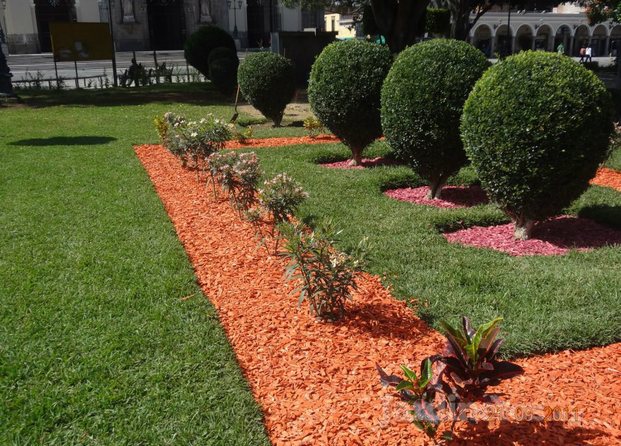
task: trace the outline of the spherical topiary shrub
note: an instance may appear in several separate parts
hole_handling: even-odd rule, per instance
[[[465,149],[487,193],[515,222],[515,238],[528,239],[534,221],[543,219],[557,214],[585,191],[598,166],[607,156],[612,127],[613,112],[611,98],[604,85],[594,74],[569,58],[558,54],[527,51],[511,57],[491,67],[477,83],[465,104],[461,127]]]
[[[380,97],[381,85],[392,64],[392,55],[387,47],[363,41],[351,40],[329,44],[317,58],[311,70],[308,94],[310,104],[315,114],[323,124],[351,149],[353,156],[352,164],[361,163],[363,149],[375,139],[381,136],[380,107]]]
[[[220,92],[229,96],[235,91],[237,83],[237,73],[239,62],[236,51],[226,47],[218,47],[211,51],[208,59],[209,73],[209,78]]]
[[[247,56],[240,65],[238,71],[238,81],[241,92],[248,102],[265,116],[274,121],[275,126],[280,126],[286,105],[291,101],[295,93],[295,74],[293,62],[287,58],[271,52],[259,52]]]
[[[205,76],[209,78],[209,56],[211,51],[216,48],[223,47],[228,48],[236,52],[236,47],[233,38],[225,31],[215,26],[210,25],[201,27],[191,35],[186,41],[184,47],[184,56],[187,62]]]
[[[463,106],[473,86],[490,64],[482,53],[466,42],[446,39],[434,39],[407,48],[398,57],[385,80],[382,90],[382,124],[385,135],[396,156],[407,163],[424,179],[431,183],[429,198],[438,198],[447,179],[468,162],[460,137],[459,126]]]

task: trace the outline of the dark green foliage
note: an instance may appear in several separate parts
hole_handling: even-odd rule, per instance
[[[250,104],[261,112],[266,117],[273,120],[276,126],[280,126],[285,107],[292,99],[295,93],[295,74],[293,62],[287,58],[271,52],[260,52],[246,56],[238,70],[238,81],[241,93]]]
[[[551,53],[529,51],[513,56],[491,68],[475,86],[465,105],[461,129],[466,150],[487,193],[516,222],[516,237],[527,238],[533,222],[557,214],[585,191],[599,164],[606,159],[612,130],[613,109],[610,95],[603,84],[593,73],[566,57]]]
[[[366,4],[363,8],[362,17],[362,30],[365,35],[371,35],[371,36],[380,34],[380,31],[375,19],[372,8],[370,4]]]
[[[422,177],[431,183],[431,197],[438,197],[445,181],[466,164],[467,160],[459,134],[459,124],[463,105],[473,86],[489,65],[483,53],[465,42],[445,39],[435,39],[418,44],[403,51],[398,57],[386,79],[382,91],[382,124],[384,133],[396,156],[406,162]]]
[[[445,8],[428,8],[426,12],[425,31],[432,34],[436,34],[447,35],[450,30],[450,11]]]
[[[209,57],[212,50],[217,48],[224,47],[236,52],[236,48],[234,40],[227,32],[215,26],[209,25],[201,27],[196,31],[186,40],[184,47],[184,56],[187,62],[205,76],[209,78]]]
[[[208,60],[209,74],[209,78],[220,92],[227,95],[231,95],[235,90],[237,85],[237,72],[239,64],[239,60],[236,51],[226,47],[219,47],[214,49],[210,52]]]
[[[331,44],[326,47],[316,60],[312,68],[308,91],[309,101],[315,114],[325,126],[337,136],[352,150],[355,162],[360,163],[363,149],[381,135],[380,110],[380,99],[381,85],[392,64],[392,55],[387,47],[361,41],[351,40]]]

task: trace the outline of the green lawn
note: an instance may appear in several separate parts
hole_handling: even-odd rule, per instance
[[[344,230],[344,245],[351,248],[363,235],[368,235],[374,245],[370,271],[386,276],[398,298],[412,301],[421,316],[435,326],[442,317],[456,322],[461,314],[470,315],[478,324],[499,315],[504,317],[505,353],[514,356],[571,348],[577,349],[621,341],[621,247],[602,248],[589,253],[573,252],[565,256],[517,258],[493,251],[456,246],[447,243],[440,232],[445,229],[507,222],[505,215],[491,205],[467,209],[442,210],[398,202],[383,196],[382,192],[391,184],[422,185],[421,181],[406,167],[387,167],[357,171],[335,171],[316,166],[317,160],[344,159],[348,153],[342,145],[326,145],[262,150],[258,152],[264,166],[270,174],[286,171],[299,180],[311,196],[301,210],[301,217],[312,223],[321,217],[331,217],[337,226]],[[621,227],[621,193],[605,188],[591,187],[568,211]],[[464,169],[454,182],[465,184],[477,180],[470,169]],[[386,146],[379,142],[368,155],[373,156],[386,153]]]
[[[0,109],[0,366],[0,445],[179,445],[268,444],[260,412],[241,373],[214,310],[195,285],[193,272],[168,218],[132,148],[132,144],[156,140],[151,124],[152,117],[170,108],[199,115],[206,109],[198,105],[156,103],[94,107],[86,105],[11,109]],[[209,108],[223,116],[231,114],[228,107]]]
[[[260,413],[248,390],[214,312],[195,284],[191,267],[146,174],[131,149],[132,144],[157,142],[151,119],[169,110],[195,117],[210,111],[229,119],[233,108],[217,105],[222,99],[198,85],[125,92],[34,93],[28,96],[29,107],[0,109],[0,366],[0,444],[216,444],[267,444]],[[256,150],[267,173],[290,172],[311,194],[299,215],[310,223],[329,215],[344,232],[343,247],[352,246],[362,235],[369,235],[373,244],[370,272],[385,275],[398,298],[410,300],[424,318],[434,324],[441,318],[455,319],[466,313],[479,322],[500,314],[506,318],[507,354],[514,355],[606,344],[621,340],[621,248],[606,248],[587,253],[573,252],[566,256],[514,258],[501,253],[449,245],[440,234],[441,229],[505,222],[505,216],[490,205],[469,209],[439,210],[393,201],[380,192],[389,185],[422,183],[405,167],[380,168],[363,171],[333,171],[316,166],[316,160],[344,159],[348,153],[341,144],[329,144]],[[593,186],[569,211],[621,226],[621,193]],[[299,126],[276,129],[258,125],[254,136],[304,135]],[[454,181],[466,184],[477,180],[467,168]],[[369,154],[386,154],[385,144],[377,143]],[[613,167],[620,158],[618,150],[612,159]],[[258,121],[241,115],[243,122]]]

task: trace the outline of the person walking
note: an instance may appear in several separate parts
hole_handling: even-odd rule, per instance
[[[565,53],[565,49],[563,44],[561,41],[557,47],[557,53],[559,54],[563,54]]]
[[[589,45],[585,50],[586,61],[588,62],[592,62],[592,49]]]
[[[579,62],[582,63],[584,62],[586,55],[586,49],[583,45],[579,50],[580,59]]]

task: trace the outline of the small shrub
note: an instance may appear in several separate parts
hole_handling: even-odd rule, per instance
[[[239,64],[239,60],[236,51],[227,47],[219,47],[214,49],[209,53],[208,64],[208,68],[209,78],[216,88],[225,95],[230,95],[235,92],[237,84],[237,73]]]
[[[233,167],[239,160],[239,153],[234,151],[213,152],[206,160],[206,164],[213,187],[214,196],[217,196],[217,192],[216,185],[218,185],[228,192],[232,188],[234,183],[233,176],[234,171]]]
[[[316,138],[325,131],[323,124],[317,118],[313,116],[309,116],[304,120],[303,125],[308,134],[310,138]]]
[[[269,119],[273,120],[276,127],[280,126],[286,105],[291,101],[295,93],[295,76],[293,62],[283,56],[270,52],[260,52],[246,56],[240,66],[238,72],[238,81],[241,92],[247,101]]]
[[[395,375],[389,375],[377,365],[381,381],[385,385],[394,387],[399,393],[401,399],[412,406],[413,423],[430,437],[434,439],[441,423],[440,412],[448,410],[452,416],[452,422],[449,431],[444,432],[443,439],[451,439],[456,421],[468,419],[473,423],[477,420],[467,416],[468,409],[475,403],[488,403],[497,401],[499,395],[486,393],[488,388],[525,372],[521,367],[511,362],[498,360],[498,351],[504,340],[497,339],[501,318],[497,318],[474,329],[467,317],[463,317],[461,326],[454,327],[445,322],[441,322],[447,341],[446,351],[442,354],[430,356],[422,361],[419,375],[407,367],[402,365],[405,379]]]
[[[608,155],[612,126],[613,109],[610,96],[602,82],[591,72],[569,58],[553,53],[527,51],[508,58],[504,61],[491,67],[476,84],[465,105],[461,127],[465,148],[486,192],[514,221],[516,238],[528,238],[534,222],[557,214],[585,191],[598,166]]]
[[[225,143],[231,136],[229,125],[223,121],[210,114],[198,121],[189,121],[182,117],[171,113],[166,113],[162,119],[156,120],[156,125],[165,146],[170,152],[181,159],[184,166],[188,165],[188,161],[193,161],[195,167],[199,167],[200,162],[213,153],[222,149]]]
[[[191,34],[184,44],[184,56],[189,65],[195,68],[206,77],[209,78],[209,57],[212,50],[222,47],[227,48],[235,52],[237,51],[233,38],[224,30],[215,26],[209,25],[198,28],[198,30]]]
[[[267,210],[272,217],[275,225],[277,224],[289,221],[294,212],[299,206],[308,196],[308,195],[297,182],[283,172],[272,179],[264,182],[263,188],[258,191],[259,197],[259,201],[262,207]]]
[[[460,137],[459,126],[463,105],[475,83],[489,66],[484,54],[466,42],[446,39],[434,39],[409,47],[399,55],[385,80],[382,90],[382,126],[386,137],[397,158],[407,163],[424,179],[431,183],[429,198],[439,198],[443,186],[449,177],[466,164],[467,159]]]
[[[392,55],[387,47],[367,42],[353,40],[333,43],[327,46],[317,58],[312,68],[308,90],[309,101],[314,113],[324,125],[351,149],[353,156],[352,164],[361,164],[363,149],[381,135],[380,111],[380,92],[382,83],[390,68],[392,61]]]
[[[367,238],[363,239],[352,253],[339,252],[335,247],[340,231],[335,231],[330,222],[326,222],[314,231],[308,231],[304,225],[285,225],[281,230],[287,241],[285,245],[285,256],[291,261],[287,269],[287,280],[294,280],[301,283],[296,290],[299,294],[298,304],[308,300],[311,314],[319,319],[336,321],[343,317],[345,309],[345,301],[351,298],[351,294],[356,288],[355,273],[362,270],[367,250]]]
[[[430,34],[447,35],[450,31],[450,11],[445,8],[427,8],[426,12],[425,25],[425,31]]]
[[[234,138],[241,144],[248,144],[249,142],[248,140],[252,138],[253,134],[253,130],[252,126],[248,126],[240,130],[237,130],[234,134]]]

